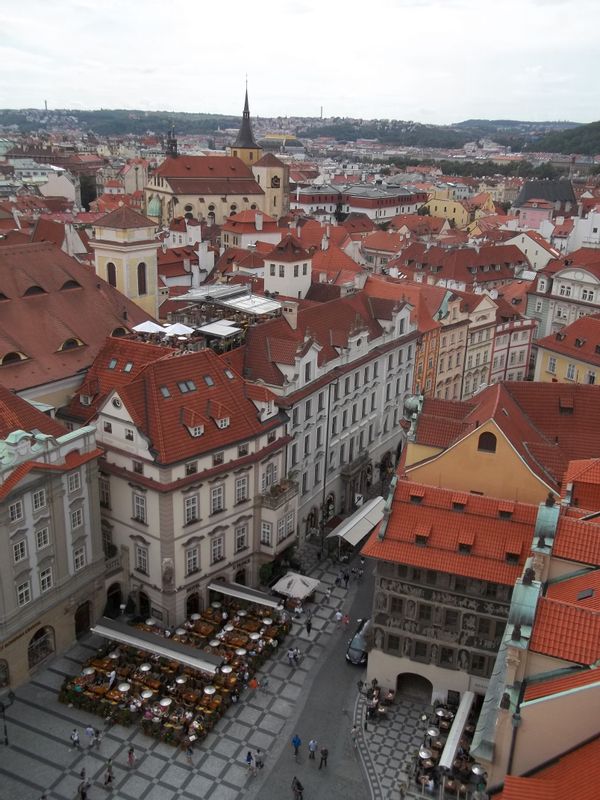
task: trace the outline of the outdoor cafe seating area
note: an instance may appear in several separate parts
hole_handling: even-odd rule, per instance
[[[176,746],[188,747],[202,740],[250,682],[257,671],[284,639],[289,629],[289,618],[286,612],[258,604],[245,603],[230,597],[224,597],[200,613],[193,613],[179,628],[164,628],[157,620],[150,618],[129,624],[105,619],[95,630],[108,637],[113,631],[115,637],[83,664],[79,675],[66,679],[59,696],[60,700],[123,725],[140,724],[144,733]]]
[[[472,797],[477,790],[485,786],[485,770],[469,753],[476,726],[476,712],[472,709],[459,735],[450,766],[445,766],[442,755],[445,751],[455,718],[456,711],[444,704],[440,704],[435,707],[432,715],[424,714],[421,718],[426,727],[422,744],[415,756],[414,769],[414,779],[420,794],[438,797]]]

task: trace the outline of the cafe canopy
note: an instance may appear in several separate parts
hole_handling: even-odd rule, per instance
[[[453,722],[442,753],[439,764],[440,768],[450,771],[454,762],[463,732],[468,719],[475,696],[472,691],[465,691],[462,695],[458,709],[454,717]]]
[[[154,654],[204,672],[215,674],[223,663],[223,658],[171,640],[139,629],[104,616],[97,625],[92,628],[92,632],[112,641]]]
[[[339,537],[347,542],[350,546],[355,546],[382,520],[384,515],[385,499],[379,495],[367,502],[349,517],[342,522],[332,531],[327,536],[327,538]]]
[[[320,583],[318,580],[292,572],[289,572],[283,577],[272,587],[273,591],[291,598],[304,599],[313,593]]]
[[[244,601],[273,608],[280,608],[282,604],[280,600],[262,592],[234,582],[227,582],[213,581],[208,586],[209,590]]]

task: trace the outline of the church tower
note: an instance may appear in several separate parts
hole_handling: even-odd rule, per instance
[[[240,158],[247,166],[251,166],[259,160],[262,154],[262,150],[256,142],[252,131],[249,107],[247,86],[246,85],[245,102],[241,126],[235,141],[227,150],[228,155]]]

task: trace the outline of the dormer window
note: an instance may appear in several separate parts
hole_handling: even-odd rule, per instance
[[[459,543],[458,546],[458,552],[461,554],[470,554],[472,549],[472,545],[468,543]]]
[[[217,427],[221,429],[225,429],[225,428],[229,427],[230,422],[230,418],[228,417],[224,417],[226,418],[220,418],[216,420]]]
[[[505,560],[507,564],[514,565],[518,565],[519,561],[519,554],[516,553],[506,552],[505,556]]]
[[[90,406],[92,402],[92,398],[90,395],[82,394],[79,399],[80,399],[80,404],[84,406]]]
[[[465,509],[465,503],[461,502],[456,502],[456,501],[452,503],[452,507],[454,511],[463,512]]]
[[[204,431],[204,426],[202,425],[198,425],[192,427],[188,429],[192,437],[199,437],[203,435]]]
[[[427,545],[428,537],[423,535],[416,535],[415,538],[415,543],[417,546],[424,547]]]
[[[168,387],[164,385],[160,387],[160,391],[163,398],[169,398],[172,396]]]
[[[74,338],[69,338],[62,343],[58,351],[64,351],[77,348],[83,345],[83,343],[81,340]]]

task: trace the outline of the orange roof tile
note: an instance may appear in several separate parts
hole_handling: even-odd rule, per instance
[[[530,642],[530,650],[548,655],[562,660],[589,665],[594,663],[600,659],[600,612],[544,597],[539,600]]]
[[[549,584],[546,596],[552,599],[576,605],[580,607],[592,609],[600,612],[600,568],[575,577],[571,577]],[[600,536],[600,525],[597,532]]]
[[[600,669],[579,669],[579,670],[557,677],[527,683],[524,694],[524,701],[526,702],[568,691],[577,688],[600,683]]]
[[[455,491],[400,480],[395,489],[391,510],[383,538],[379,539],[378,532],[373,534],[363,549],[364,555],[392,562],[406,564],[509,585],[513,585],[528,555],[537,513],[537,506],[516,502],[511,518],[500,517],[499,499],[463,493],[458,500]],[[415,535],[424,525],[430,530],[426,546],[416,544]],[[507,562],[507,553],[518,556],[518,565]],[[470,545],[470,553],[459,552],[459,545]],[[455,504],[460,501],[464,508],[456,511]],[[419,503],[410,499],[420,497]]]
[[[94,226],[112,229],[156,228],[156,223],[152,220],[136,211],[127,205],[122,205],[117,208],[106,215],[101,217],[95,221]]]
[[[570,357],[594,366],[600,366],[600,314],[591,314],[580,318],[563,328],[558,332],[538,340],[537,347]]]

